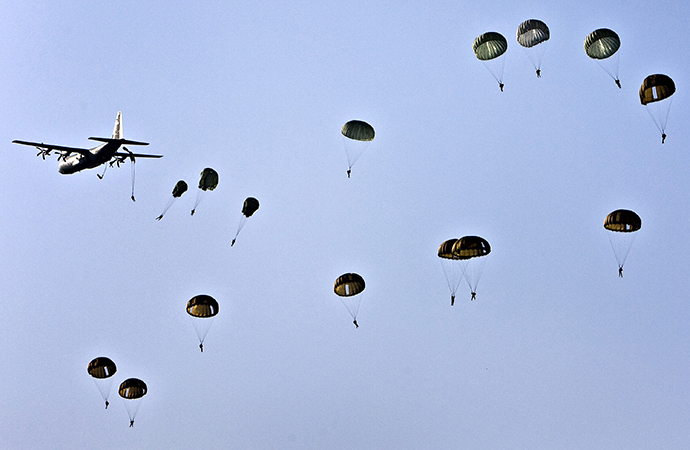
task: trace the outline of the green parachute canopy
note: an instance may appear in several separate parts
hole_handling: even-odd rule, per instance
[[[87,367],[87,371],[91,377],[93,377],[95,383],[105,403],[105,407],[107,408],[109,404],[108,400],[110,393],[113,380],[113,375],[117,372],[117,368],[114,362],[110,358],[104,357],[97,357],[90,362]]]
[[[484,239],[478,236],[466,236],[457,240],[453,246],[452,251],[456,256],[459,259],[467,260],[468,259],[484,256],[489,254],[491,250],[489,243]]]
[[[248,197],[244,202],[242,210],[242,214],[247,218],[252,216],[259,208],[259,202],[256,198],[252,197]]]
[[[604,223],[604,228],[609,231],[608,235],[616,259],[619,267],[619,277],[623,277],[623,267],[631,248],[637,234],[636,232],[641,229],[641,219],[636,213],[630,210],[620,209],[612,212],[606,216]]]
[[[218,183],[218,173],[214,169],[210,168],[204,168],[201,173],[198,188],[204,191],[208,190],[213,191],[217,187]]]
[[[361,276],[355,273],[346,273],[337,278],[334,284],[334,291],[350,314],[353,319],[353,323],[357,329],[359,326],[357,322],[357,316],[363,295],[359,295],[365,290],[365,281]]]
[[[186,309],[188,315],[192,317],[192,322],[200,342],[199,347],[202,353],[203,351],[203,344],[206,336],[216,315],[218,314],[219,306],[216,300],[211,296],[202,294],[194,297],[187,302]]]
[[[351,120],[343,125],[341,129],[342,135],[350,139],[360,141],[372,141],[375,136],[375,132],[373,127],[369,124],[363,121],[357,120]]]
[[[665,131],[670,111],[672,100],[672,96],[676,90],[675,84],[669,76],[661,74],[647,76],[643,82],[639,91],[640,103],[645,106],[647,110],[661,134],[662,144],[664,143],[666,136]]]
[[[174,198],[178,198],[182,196],[188,189],[188,186],[186,182],[182,180],[181,180],[176,183],[176,184],[173,189],[172,194]]]
[[[117,369],[115,364],[110,358],[104,357],[97,357],[90,362],[87,367],[87,372],[93,377],[99,379],[103,379],[108,378],[112,376],[116,373]]]
[[[191,316],[199,318],[207,318],[216,316],[219,310],[219,306],[216,300],[211,296],[202,294],[194,297],[187,302],[186,309],[187,313]]]
[[[161,220],[172,205],[175,199],[180,197],[187,191],[188,187],[187,183],[180,179],[175,185],[172,192],[172,198],[170,198],[163,211],[155,220]]]
[[[594,31],[587,36],[584,42],[584,49],[586,53],[590,58],[600,60],[608,58],[617,52],[620,47],[620,40],[618,35],[610,29],[602,28]]]
[[[639,94],[640,100],[642,105],[660,101],[670,97],[674,94],[676,90],[674,82],[669,76],[661,74],[647,76],[640,87]]]
[[[338,296],[347,297],[356,295],[365,290],[365,281],[361,276],[355,273],[346,273],[337,278],[334,284],[334,291]]]
[[[445,259],[456,260],[460,259],[453,251],[453,247],[455,243],[456,243],[458,239],[455,238],[444,241],[439,247],[438,252],[438,257]]]
[[[517,30],[517,40],[520,45],[527,48],[533,47],[543,42],[547,41],[550,37],[550,32],[548,26],[543,21],[535,19],[529,19],[520,24]]]
[[[488,32],[477,37],[473,43],[473,51],[478,59],[484,61],[491,60],[497,58],[505,53],[508,47],[507,40],[500,34],[496,32]]]
[[[121,383],[118,391],[120,396],[124,399],[137,399],[141,398],[145,396],[147,392],[147,386],[145,382],[139,379],[135,378],[129,378]]]
[[[130,427],[134,426],[134,422],[139,406],[148,390],[145,382],[136,378],[129,378],[122,382],[119,387],[118,392],[122,399],[130,419]]]
[[[604,228],[610,231],[628,233],[638,231],[641,227],[641,218],[634,212],[630,210],[620,209],[607,214],[604,224]]]

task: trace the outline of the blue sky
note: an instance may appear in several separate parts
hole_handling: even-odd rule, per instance
[[[6,313],[0,316],[0,443],[7,448],[575,448],[683,448],[688,441],[690,349],[688,343],[688,192],[687,9],[678,2],[500,2],[489,4],[447,2],[302,2],[247,5],[148,2],[3,4],[0,22],[0,111],[4,169],[0,182],[0,277]],[[98,180],[95,170],[60,176],[54,156],[43,162],[32,148],[11,144],[13,138],[85,148],[89,136],[110,136],[117,111],[122,111],[125,138],[151,142],[145,150],[165,157],[136,164],[136,204],[130,200],[130,170],[127,165]],[[492,244],[474,302],[463,284],[453,308],[436,250],[443,240],[479,234]],[[637,95],[642,79],[655,72],[670,75],[676,83],[665,145]],[[603,223],[606,214],[620,208],[635,210],[643,220],[621,278]],[[621,90],[582,50],[586,35],[602,26],[619,32]],[[473,39],[490,30],[508,38],[503,94],[471,49]],[[533,17],[550,26],[540,80],[514,37],[517,25]],[[368,121],[377,134],[348,176],[340,126],[352,119]],[[184,304],[197,294],[211,294],[221,306],[201,352]],[[335,278],[356,271],[367,281],[356,328],[332,289]],[[97,356],[109,356],[118,365],[108,411],[85,368]],[[141,378],[150,386],[132,429],[115,387],[127,377]],[[205,166],[218,170],[220,181],[191,216],[199,174]],[[262,203],[231,248],[244,199],[250,195]],[[160,221],[156,221],[179,178],[191,186]]]

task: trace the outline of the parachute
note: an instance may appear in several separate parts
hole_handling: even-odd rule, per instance
[[[617,86],[621,88],[618,71],[619,71],[619,58],[617,52],[620,47],[620,40],[618,35],[610,29],[602,28],[594,31],[587,36],[584,42],[584,50],[589,57],[597,61],[601,68],[609,74],[614,80]]]
[[[636,236],[635,232],[641,229],[641,219],[636,213],[630,210],[621,209],[612,212],[605,217],[604,228],[609,231],[609,238],[617,261],[619,266],[619,277],[623,277],[623,266]]]
[[[337,278],[334,284],[334,291],[339,297],[353,319],[353,323],[358,329],[357,316],[361,301],[361,294],[365,288],[365,281],[361,276],[355,273],[346,273]]]
[[[242,216],[240,219],[236,233],[230,245],[233,246],[239,233],[244,226],[248,218],[252,216],[259,208],[259,202],[256,198],[248,197],[244,202],[242,210]]]
[[[464,268],[460,260],[460,257],[454,254],[452,250],[454,245],[458,239],[453,238],[444,242],[439,246],[438,253],[451,295],[451,306],[454,306],[455,295],[464,275]]]
[[[213,318],[218,314],[219,306],[216,300],[211,296],[202,294],[194,297],[187,302],[186,309],[189,316],[191,316],[194,327],[200,342],[200,349],[203,353],[203,343],[213,321]]]
[[[639,94],[640,100],[642,105],[646,106],[649,113],[662,135],[662,143],[664,143],[666,137],[665,130],[670,110],[672,100],[671,96],[676,92],[675,84],[671,78],[666,75],[660,74],[647,76],[640,87]]]
[[[520,24],[517,30],[516,37],[518,42],[525,50],[536,71],[537,77],[541,77],[541,64],[544,53],[544,46],[537,46],[550,38],[550,32],[548,27],[543,21],[535,19],[529,19]]]
[[[463,271],[471,291],[471,300],[476,299],[476,292],[477,286],[486,262],[485,256],[491,252],[491,248],[488,242],[483,238],[476,236],[466,236],[457,240],[453,245],[452,252],[457,258],[463,262],[464,267]]]
[[[363,121],[357,120],[351,120],[343,125],[341,129],[341,133],[344,137],[344,145],[346,154],[348,161],[348,179],[350,176],[352,167],[367,147],[369,142],[373,141],[375,134],[374,128],[369,124]]]
[[[171,206],[175,199],[181,197],[183,193],[187,191],[188,187],[187,182],[181,180],[176,183],[173,189],[172,194],[172,198],[168,202],[165,207],[163,211],[155,220],[161,220],[165,214]]]
[[[108,399],[112,383],[112,376],[116,373],[117,369],[115,363],[110,358],[104,357],[97,357],[90,362],[87,367],[87,371],[91,377],[93,377],[96,384],[105,402],[106,410],[109,404]]]
[[[194,207],[191,212],[191,215],[194,215],[196,209],[203,197],[203,194],[207,191],[213,191],[217,187],[218,183],[218,173],[214,169],[210,168],[204,168],[201,173],[198,187],[200,191],[199,191]]]
[[[181,197],[183,193],[187,191],[188,187],[187,183],[185,181],[181,180],[176,183],[176,184],[172,192],[173,198],[177,198]]]
[[[145,382],[136,378],[128,378],[120,384],[118,392],[124,403],[130,419],[130,427],[134,426],[134,420],[142,400],[147,393],[147,386]]]
[[[502,35],[496,32],[488,32],[477,37],[473,43],[473,50],[477,58],[482,61],[498,83],[502,92],[503,90],[503,74],[505,62],[505,58],[502,57],[506,51],[508,46],[507,41]]]

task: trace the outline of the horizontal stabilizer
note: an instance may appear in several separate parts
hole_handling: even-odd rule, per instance
[[[101,137],[89,137],[89,141],[90,140],[107,143],[118,143],[122,145],[143,145],[141,146],[149,145],[149,143],[124,139],[105,138]]]
[[[129,157],[142,158],[160,158],[164,156],[162,155],[140,154],[134,153],[127,153],[117,152],[113,155],[116,156]]]

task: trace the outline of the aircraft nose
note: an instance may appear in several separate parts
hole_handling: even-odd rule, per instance
[[[58,167],[58,172],[61,174],[70,174],[75,173],[74,166],[71,164],[66,162],[62,162]]]

